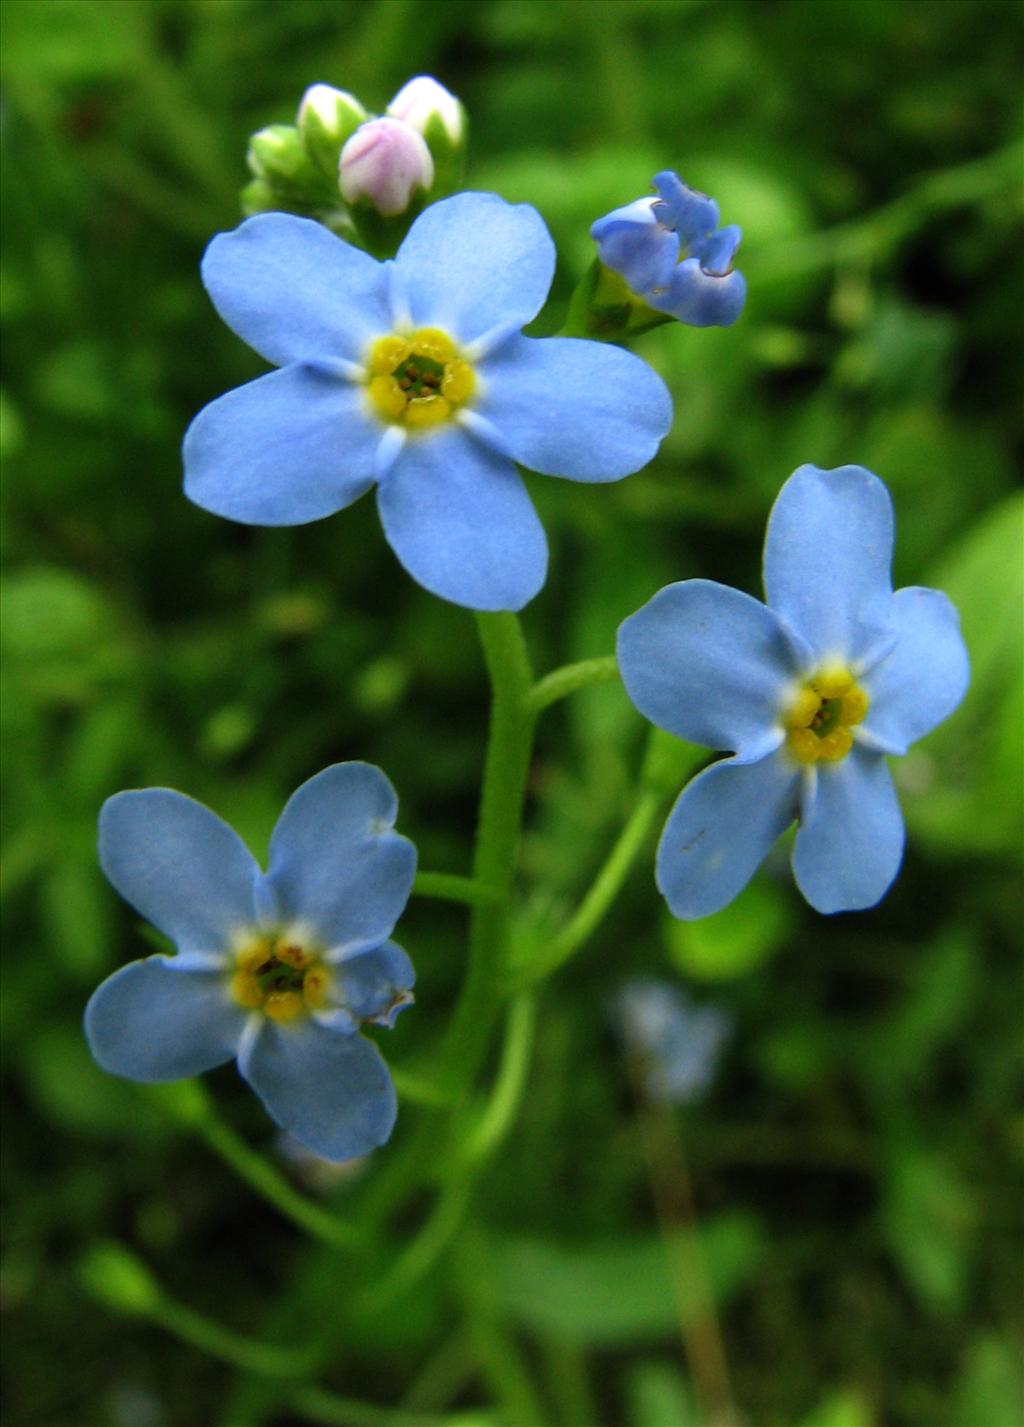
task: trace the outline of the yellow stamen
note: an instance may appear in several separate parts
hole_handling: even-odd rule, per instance
[[[435,395],[411,399],[405,409],[404,416],[406,424],[411,427],[420,428],[434,426],[442,423],[450,416],[451,406],[445,398]]]
[[[277,1022],[286,1022],[295,1019],[304,1009],[303,997],[296,991],[288,990],[271,992],[267,997],[264,1006],[265,1013],[273,1020]]]
[[[371,372],[389,375],[411,355],[412,348],[409,342],[404,338],[395,335],[380,338],[372,347],[368,364]]]
[[[371,401],[380,415],[386,418],[395,419],[401,416],[406,407],[406,397],[393,376],[389,374],[374,376],[368,388]]]
[[[821,706],[821,698],[814,688],[808,686],[800,689],[789,708],[786,717],[786,726],[790,729],[808,729],[813,719]]]
[[[243,970],[236,973],[231,979],[229,988],[232,998],[241,1006],[247,1009],[254,1009],[262,1006],[264,997],[262,989],[256,977],[248,971]]]
[[[471,363],[458,355],[455,342],[446,332],[435,328],[423,328],[404,336],[393,334],[381,337],[373,343],[366,357],[368,371],[367,394],[373,412],[384,422],[400,424],[414,430],[433,427],[451,419],[455,409],[470,398],[477,384]]]
[[[853,740],[849,729],[841,725],[836,727],[828,734],[818,740],[818,759],[829,762],[837,762],[845,758],[851,749]]]
[[[310,967],[313,963],[314,959],[312,955],[296,944],[277,945],[275,953],[278,960],[294,968],[299,969]]]
[[[442,394],[453,405],[461,404],[471,396],[476,385],[475,376],[472,366],[464,360],[455,360],[447,364],[442,382]]]
[[[813,685],[824,700],[843,697],[854,687],[853,675],[847,670],[839,666],[831,666],[819,671],[813,681]]]
[[[855,685],[842,698],[840,722],[845,725],[856,725],[863,721],[867,713],[869,705],[869,699],[863,689]]]
[[[838,762],[847,756],[854,743],[850,729],[863,721],[869,708],[869,697],[856,683],[851,672],[842,666],[828,666],[818,671],[793,696],[783,712],[783,721],[787,731],[786,745],[792,757],[806,766],[819,762]]]
[[[451,361],[455,354],[455,345],[449,335],[440,329],[428,328],[419,330],[409,339],[413,354],[424,357],[443,365]]]
[[[321,1009],[326,1002],[329,989],[330,979],[326,969],[321,966],[313,968],[307,972],[303,985],[303,997],[307,1008],[311,1010]]]

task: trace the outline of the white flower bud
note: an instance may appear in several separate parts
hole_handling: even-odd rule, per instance
[[[352,94],[323,83],[311,85],[306,91],[298,109],[297,124],[310,151],[319,158],[318,150],[333,146],[335,153],[341,145],[368,117],[362,105]]]
[[[461,102],[432,76],[420,75],[408,81],[387,106],[387,114],[410,125],[421,134],[426,135],[429,122],[433,116],[439,117],[451,146],[457,146],[462,142],[465,126],[465,114]]]
[[[385,217],[395,216],[406,211],[416,188],[429,190],[434,180],[434,163],[423,137],[413,128],[395,118],[383,117],[366,122],[348,139],[341,152],[339,180],[342,197],[351,205],[365,198]]]

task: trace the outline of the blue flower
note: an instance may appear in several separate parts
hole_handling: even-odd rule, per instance
[[[271,838],[268,871],[264,874],[235,832],[203,805],[173,790],[157,788],[119,793],[104,804],[100,817],[99,851],[103,871],[121,894],[178,946],[177,955],[153,955],[115,971],[94,993],[85,1012],[85,1029],[92,1055],[106,1071],[138,1081],[169,1081],[193,1076],[233,1059],[274,1120],[317,1155],[337,1162],[364,1154],[388,1139],[397,1113],[394,1086],[375,1044],[356,1033],[363,1021],[391,1027],[398,1012],[411,1001],[414,972],[406,954],[388,938],[410,895],[416,860],[413,844],[392,830],[398,806],[393,788],[378,768],[353,761],[329,767],[302,785],[287,802]]]
[[[865,908],[878,903],[898,873],[905,838],[902,819],[885,758],[901,754],[955,710],[968,686],[969,668],[956,610],[939,591],[915,587],[891,590],[893,515],[888,491],[876,475],[856,465],[825,471],[809,465],[799,468],[782,488],[769,519],[763,558],[767,606],[732,588],[698,578],[670,585],[622,624],[617,655],[627,693],[644,717],[683,739],[734,753],[704,770],[686,787],[671,813],[658,849],[656,877],[674,915],[688,920],[718,912],[742,890],[779,835],[796,817],[800,821],[791,859],[797,884],[808,902],[823,914]]]
[[[432,593],[479,610],[519,610],[540,590],[546,575],[545,535],[514,461],[539,472],[586,482],[612,482],[649,462],[671,423],[671,401],[663,382],[642,360],[616,347],[573,339],[529,339],[519,331],[543,306],[554,271],[554,245],[537,211],[488,194],[463,193],[429,207],[413,224],[394,261],[378,262],[310,220],[282,213],[261,214],[213,240],[203,258],[203,279],[221,316],[249,345],[280,368],[212,402],[194,419],[184,441],[185,489],[191,500],[214,513],[256,525],[293,525],[323,518],[349,505],[375,485],[385,536],[409,573]]]
[[[654,309],[692,326],[730,326],[740,316],[746,297],[746,280],[731,265],[743,233],[736,224],[717,230],[719,211],[714,200],[684,185],[672,171],[658,173],[652,181],[659,197],[637,200],[597,220],[591,228],[602,264],[620,274],[633,294]]]
[[[711,1085],[722,1049],[733,1027],[728,1014],[713,1006],[695,1006],[682,991],[670,983],[652,978],[634,978],[623,987],[615,1003],[615,1020],[630,1055],[637,1061],[643,1077],[643,1089],[650,1099],[683,1105],[696,1099]]]

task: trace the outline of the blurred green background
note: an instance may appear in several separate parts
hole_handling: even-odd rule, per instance
[[[656,973],[729,1010],[736,1027],[713,1089],[657,1132],[685,1146],[740,1421],[754,1427],[1020,1427],[1023,1124],[1020,1099],[1021,505],[1012,462],[1021,449],[1019,73],[1023,11],[1004,0],[435,0],[4,0],[1,128],[4,160],[4,806],[7,1416],[10,1427],[287,1427],[304,1422],[525,1427],[524,1374],[546,1427],[696,1427],[693,1386],[677,1325],[690,1289],[659,1228],[642,1110],[609,1025],[609,1000],[629,973]],[[646,191],[653,172],[671,166],[743,226],[748,310],[730,331],[657,330],[639,348],[673,387],[677,421],[655,465],[619,485],[589,488],[529,477],[552,542],[551,577],[524,619],[538,668],[612,651],[616,624],[668,580],[703,574],[759,594],[759,548],[770,501],[796,464],[864,463],[888,481],[898,509],[897,582],[941,585],[960,606],[975,679],[960,713],[895,768],[911,836],[902,877],[876,911],[824,920],[802,905],[779,852],[733,909],[697,925],[673,924],[653,889],[648,848],[597,938],[543,989],[527,1091],[518,1121],[430,1272],[376,1313],[365,1295],[424,1221],[418,1200],[370,1260],[307,1245],[148,1093],[94,1069],[80,1037],[81,1007],[96,982],[147,943],[94,864],[96,808],[119,787],[169,783],[205,800],[260,851],[287,793],[331,760],[365,757],[389,772],[425,868],[467,869],[486,718],[486,686],[469,616],[414,587],[384,545],[371,501],[304,529],[262,532],[216,520],[181,497],[178,446],[186,423],[205,402],[263,369],[212,313],[196,268],[207,238],[236,223],[247,135],[268,122],[291,122],[302,90],[318,79],[350,89],[377,111],[417,72],[433,73],[464,99],[472,119],[469,185],[538,205],[560,246],[555,300],[563,304],[592,256],[589,222]],[[565,920],[631,810],[645,729],[617,685],[560,704],[542,723],[522,863],[522,938]],[[89,1246],[112,1236],[130,1246],[174,1296],[241,1332],[292,1343],[330,1318],[337,1335],[323,1383],[382,1412],[296,1398],[293,1383],[234,1369],[89,1298],[76,1267]],[[416,900],[399,931],[419,970],[418,1003],[383,1045],[393,1063],[429,1065],[461,978],[463,910]],[[313,1188],[355,1220],[421,1112],[406,1105],[393,1144],[346,1182]],[[207,1080],[231,1124],[274,1156],[274,1130],[230,1066]]]

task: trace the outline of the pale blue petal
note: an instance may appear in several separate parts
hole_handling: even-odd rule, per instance
[[[538,212],[526,204],[510,205],[494,194],[467,192],[431,205],[417,218],[398,251],[395,263],[400,286],[408,303],[413,326],[440,327],[465,344],[497,327],[520,328],[536,316],[546,298],[554,272],[556,249]]]
[[[753,764],[738,764],[731,760],[719,761],[697,776],[684,790],[670,814],[657,852],[656,881],[673,914],[681,920],[692,920],[715,913],[732,901],[744,888],[777,839],[795,817],[800,775],[780,752]]]
[[[398,805],[393,786],[379,769],[364,762],[334,764],[304,783],[288,800],[271,837],[268,877],[282,920],[307,921],[329,949],[379,943],[390,934],[409,897],[417,863],[413,843],[393,831]]]
[[[183,449],[186,496],[206,510],[243,523],[272,526],[301,524],[330,515],[362,496],[373,482],[374,459],[384,428],[367,414],[363,390],[327,367],[298,364],[273,372],[224,395],[201,410],[186,432]]]
[[[332,978],[337,997],[357,1021],[371,1021],[392,1027],[399,1012],[412,1003],[410,993],[415,983],[415,973],[412,964],[404,950],[391,941],[380,946],[360,952],[335,963]]]
[[[693,256],[678,264],[665,284],[644,294],[645,299],[651,307],[670,314],[683,323],[697,327],[730,326],[740,316],[746,299],[746,282],[741,272],[734,270],[722,276],[706,271],[698,259]]]
[[[389,1072],[376,1046],[359,1035],[348,1034],[310,1019],[283,1025],[265,1019],[254,1039],[244,1045],[238,1062],[241,1072],[259,1096],[272,1118],[315,1154],[332,1161],[345,1161],[365,1154],[388,1140],[396,1117],[396,1096]]]
[[[509,459],[489,450],[459,427],[449,427],[409,438],[394,465],[378,485],[378,505],[385,535],[403,566],[425,589],[457,604],[480,610],[519,610],[541,589],[546,574],[547,552],[545,534],[522,481]]]
[[[718,204],[707,195],[684,184],[673,171],[665,170],[654,176],[653,185],[660,196],[655,204],[655,213],[661,221],[678,232],[687,247],[709,234],[716,228],[719,218]]]
[[[536,340],[517,335],[497,349],[479,367],[481,391],[475,409],[499,431],[504,450],[518,462],[541,473],[585,481],[612,481],[636,471],[652,459],[672,422],[672,401],[664,382],[643,360],[615,346],[577,339],[552,338]]]
[[[234,934],[254,921],[254,888],[260,872],[255,860],[235,832],[205,806],[174,790],[154,788],[120,793],[105,801],[99,817],[99,857],[102,869],[119,893],[184,951],[223,952]]]
[[[825,914],[873,907],[887,891],[898,873],[904,846],[904,828],[901,812],[884,757],[855,745],[850,754],[839,763],[818,763],[815,794],[806,800],[792,856],[793,871],[800,890],[813,908]]]
[[[92,1056],[105,1071],[137,1081],[174,1081],[199,1074],[234,1058],[248,1013],[230,999],[223,974],[176,969],[174,957],[155,956],[128,964],[106,979],[91,996],[85,1012],[85,1032]]]
[[[764,578],[767,601],[812,647],[820,660],[856,661],[881,639],[890,626],[892,607],[891,564],[893,540],[893,511],[885,485],[864,467],[848,466],[826,471],[807,464],[799,468],[782,487],[769,518],[764,555]]]
[[[788,694],[801,671],[799,649],[775,613],[751,597],[728,586],[705,580],[690,580],[667,586],[620,626],[617,644],[618,665],[627,693],[639,711],[653,723],[688,741],[757,758],[781,741],[780,716]]]
[[[266,213],[247,219],[236,230],[216,236],[206,249],[201,268],[203,280],[221,317],[245,342],[276,366],[300,360],[341,358],[360,361],[370,340],[391,330],[385,266],[329,232],[318,222],[284,213]]]
[[[656,285],[667,282],[679,256],[679,239],[677,234],[658,222],[652,199],[641,199],[610,213],[593,224],[590,231],[598,246],[600,260],[607,267],[622,275],[633,292],[639,294]]]
[[[970,673],[967,651],[962,638],[957,610],[942,592],[926,588],[910,587],[897,591],[892,604],[897,641],[892,651],[859,679],[871,702],[863,730],[888,752],[900,755],[944,720],[958,707],[967,689]]]

